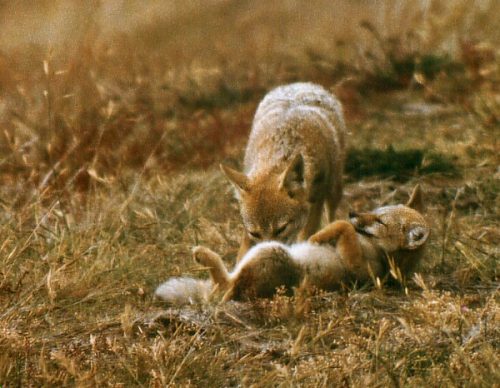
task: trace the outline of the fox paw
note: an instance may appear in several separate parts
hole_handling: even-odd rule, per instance
[[[332,235],[325,233],[323,233],[319,232],[309,237],[308,242],[315,244],[323,244],[330,243],[330,244],[334,243],[334,239]]]
[[[318,235],[316,234],[314,235],[313,235],[308,238],[308,242],[311,243],[316,244],[320,244],[322,242]]]
[[[192,252],[194,260],[198,263],[205,266],[211,266],[215,259],[216,260],[217,260],[219,256],[214,252],[208,248],[201,246],[197,246],[193,248]]]

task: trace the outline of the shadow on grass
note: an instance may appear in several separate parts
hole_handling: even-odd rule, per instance
[[[460,173],[453,159],[440,153],[417,149],[395,150],[391,144],[384,150],[368,148],[360,149],[351,148],[348,152],[345,169],[351,180],[358,180],[365,177],[374,176],[378,176],[382,178],[391,178],[396,181],[403,182],[408,180],[412,177],[434,173],[440,173],[449,176],[459,176]]]

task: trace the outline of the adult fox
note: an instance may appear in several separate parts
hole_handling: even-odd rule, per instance
[[[257,108],[245,153],[243,173],[221,164],[222,170],[235,187],[245,231],[238,254],[237,261],[256,243],[268,240],[274,240],[289,243],[299,240],[304,240],[318,230],[325,202],[328,207],[329,221],[333,221],[336,209],[342,196],[342,177],[345,154],[345,136],[346,130],[340,102],[321,86],[310,83],[295,83],[275,88],[266,95]]]
[[[308,241],[289,245],[274,241],[263,242],[256,245],[245,255],[232,272],[228,272],[219,255],[205,247],[196,247],[193,251],[194,259],[209,270],[211,280],[198,280],[190,278],[173,278],[158,287],[155,293],[158,297],[172,304],[180,304],[208,300],[209,295],[215,290],[223,291],[224,295],[223,300],[233,299],[238,300],[273,296],[277,288],[283,286],[289,290],[303,283],[324,290],[332,290],[353,282],[365,282],[370,279],[383,278],[392,270],[404,277],[410,274],[421,259],[430,232],[430,228],[421,214],[423,207],[421,189],[417,184],[407,205],[384,206],[368,213],[352,214],[349,221],[335,221],[310,237]]]

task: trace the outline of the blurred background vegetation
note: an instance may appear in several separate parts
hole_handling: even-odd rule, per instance
[[[51,186],[60,188],[68,185],[83,190],[106,175],[124,175],[127,168],[168,172],[183,167],[205,167],[226,157],[237,157],[248,132],[255,104],[271,86],[302,79],[317,82],[336,92],[344,103],[347,117],[354,122],[362,118],[369,95],[397,90],[416,91],[427,101],[464,106],[487,127],[498,125],[498,47],[492,43],[500,41],[498,25],[499,2],[486,0],[441,2],[428,0],[326,1],[194,1],[110,1],[79,2],[64,1],[0,2],[0,169],[4,181],[29,182],[23,189]]]

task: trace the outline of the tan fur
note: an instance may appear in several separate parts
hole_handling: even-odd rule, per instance
[[[221,164],[221,169],[236,189],[245,231],[238,255],[238,260],[247,252],[249,248],[259,242],[272,240],[291,243],[297,240],[304,240],[318,230],[325,202],[328,206],[330,222],[334,219],[335,212],[342,195],[342,176],[345,151],[345,127],[340,104],[335,97],[320,86],[309,83],[297,83],[276,88],[266,95],[256,111],[244,158],[244,174]]]
[[[257,297],[268,297],[273,295],[277,287],[283,286],[289,290],[298,285],[305,279],[309,285],[322,289],[329,290],[354,281],[364,282],[372,278],[384,278],[390,270],[389,259],[393,262],[395,268],[404,278],[410,274],[421,259],[430,230],[423,216],[412,207],[422,208],[420,187],[416,186],[409,202],[405,205],[388,206],[376,209],[372,212],[355,215],[348,221],[335,221],[310,237],[308,242],[288,246],[278,242],[264,242],[254,246],[236,266],[231,273],[227,271],[219,255],[204,247],[196,247],[193,252],[194,259],[209,270],[214,285],[225,293],[224,300],[233,299],[251,299]]]

